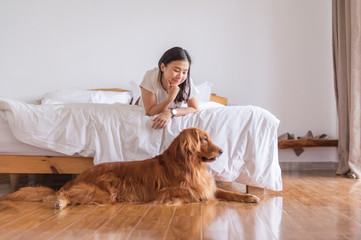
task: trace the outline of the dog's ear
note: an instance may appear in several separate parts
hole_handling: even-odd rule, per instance
[[[187,154],[192,155],[193,155],[199,152],[200,150],[200,143],[199,134],[199,130],[195,128],[191,128],[193,129],[188,129],[186,130],[184,135],[185,135],[183,144],[184,144],[183,148],[186,152]]]

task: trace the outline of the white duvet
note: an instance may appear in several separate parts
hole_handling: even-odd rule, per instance
[[[165,129],[157,130],[151,128],[153,117],[146,116],[143,108],[137,106],[120,104],[85,104],[33,105],[14,100],[0,99],[0,110],[5,111],[11,129],[15,137],[21,142],[69,155],[79,154],[88,157],[94,157],[94,164],[112,161],[124,161],[141,160],[153,157],[163,152],[174,138],[184,129],[190,127],[199,127],[207,131],[211,137],[213,142],[223,149],[223,155],[215,161],[207,165],[215,179],[223,181],[230,181],[278,191],[282,190],[281,172],[278,161],[277,136],[277,131],[279,120],[266,110],[252,106],[238,106],[205,108],[194,114],[190,114],[183,117],[172,118]]]

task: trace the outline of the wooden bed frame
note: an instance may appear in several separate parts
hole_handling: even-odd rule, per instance
[[[32,174],[79,174],[93,165],[93,158],[86,157],[62,156],[35,156],[13,155],[0,155],[0,173],[21,174],[19,173]],[[210,100],[224,105],[228,105],[228,99],[223,97],[218,96],[215,94],[211,94],[211,98]],[[125,90],[116,88],[111,88],[109,89],[91,89],[91,91],[105,91],[122,92],[126,92],[129,90]]]

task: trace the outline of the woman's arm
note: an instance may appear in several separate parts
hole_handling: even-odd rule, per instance
[[[147,115],[152,116],[163,112],[168,109],[168,108],[174,99],[169,98],[163,102],[159,104],[156,104],[157,99],[156,98],[155,94],[141,87],[141,93],[144,107]]]
[[[169,120],[172,116],[171,109],[165,109],[160,115],[153,119],[153,123],[152,128],[159,129],[164,128]],[[194,113],[198,111],[199,110],[198,101],[196,97],[193,97],[193,98],[187,101],[187,103],[188,107],[184,108],[176,108],[177,112],[176,116],[182,116],[186,115],[190,113]]]
[[[182,116],[186,115],[190,113],[194,113],[198,111],[199,111],[199,106],[198,102],[197,97],[193,97],[193,98],[188,100],[187,103],[188,107],[184,108],[176,108],[177,112],[176,116]]]

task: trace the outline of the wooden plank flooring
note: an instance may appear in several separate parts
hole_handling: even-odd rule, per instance
[[[361,239],[361,181],[338,176],[333,171],[294,171],[292,172],[283,172],[284,191],[280,192],[266,191],[259,204],[250,204],[220,201],[205,203],[189,204],[177,206],[169,206],[145,204],[119,204],[108,206],[72,206],[60,211],[54,209],[51,203],[6,202],[0,201],[0,239],[170,239],[295,239]],[[10,190],[8,176],[0,173],[0,196],[6,194]]]

